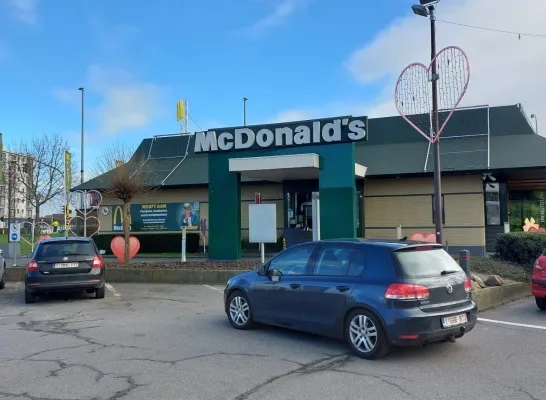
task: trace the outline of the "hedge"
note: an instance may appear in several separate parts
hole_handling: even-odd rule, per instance
[[[170,234],[146,234],[142,235],[134,234],[131,236],[136,236],[140,242],[140,248],[139,253],[143,254],[150,253],[179,253],[181,250],[181,234],[176,233]],[[93,237],[98,248],[106,251],[106,254],[112,254],[110,243],[115,236],[122,236],[121,232],[120,234],[101,234]],[[203,251],[199,244],[200,235],[196,233],[187,233],[186,249],[188,253],[198,253]],[[265,252],[278,252],[282,250],[282,236],[278,238],[277,243],[265,243]],[[248,239],[243,238],[241,242],[241,246],[243,250],[249,250],[258,251],[258,244],[248,242]]]
[[[546,248],[546,233],[539,232],[535,233],[525,232],[512,232],[498,235],[495,246],[496,256],[501,260],[518,264],[527,268],[532,268],[533,264],[536,259]]]

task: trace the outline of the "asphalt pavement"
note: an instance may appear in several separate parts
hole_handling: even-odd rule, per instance
[[[223,311],[221,287],[202,285],[109,284],[106,298],[98,300],[87,294],[45,298],[32,305],[24,305],[22,283],[10,282],[0,293],[0,399],[25,399],[29,400],[72,399],[251,400],[360,399],[430,399],[529,400],[546,399],[546,380],[544,374],[544,362],[546,355],[546,313],[538,312],[533,300],[524,300],[481,314],[482,319],[474,330],[454,344],[444,343],[414,349],[396,350],[385,360],[367,361],[350,356],[346,345],[337,341],[281,329],[263,327],[250,331],[237,331],[230,326]]]

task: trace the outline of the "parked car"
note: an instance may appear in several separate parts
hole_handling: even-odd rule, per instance
[[[33,255],[26,268],[25,275],[25,303],[34,303],[37,296],[50,292],[81,290],[96,294],[96,298],[105,298],[105,263],[93,240],[89,238],[71,238],[51,238],[40,241]]]
[[[544,250],[540,256],[536,260],[534,264],[533,272],[532,277],[532,296],[535,297],[536,303],[540,310],[546,311],[546,250]]]
[[[6,264],[5,260],[3,256],[3,250],[0,249],[0,290],[5,288],[5,280],[6,268]]]
[[[386,356],[393,346],[415,346],[437,341],[453,341],[474,329],[477,319],[477,307],[471,296],[471,282],[459,265],[440,245],[422,242],[351,239],[347,240],[324,240],[295,245],[278,254],[255,270],[234,276],[228,281],[224,291],[224,307],[229,321],[235,329],[249,329],[256,323],[268,324],[345,340],[354,354],[364,359],[376,359]]]

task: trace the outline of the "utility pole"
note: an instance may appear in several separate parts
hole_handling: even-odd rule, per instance
[[[81,91],[81,160],[80,165],[81,163],[80,178],[80,184],[84,184],[84,87],[81,87],[77,90]],[[85,191],[81,199],[81,210],[83,222],[83,236],[85,237],[87,236],[86,225],[86,212],[87,194]]]
[[[243,97],[243,122],[245,127],[246,125],[246,103],[248,99],[249,98]]]

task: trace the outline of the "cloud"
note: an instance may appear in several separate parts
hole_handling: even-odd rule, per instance
[[[312,0],[283,0],[278,2],[272,11],[267,15],[243,31],[254,33],[259,33],[272,28],[282,25],[292,14],[308,5]]]
[[[38,6],[39,0],[6,0],[7,5],[10,9],[15,18],[16,18],[22,22],[33,25],[37,22],[38,18]]]
[[[85,93],[98,98],[98,102],[92,106],[86,108],[98,123],[97,131],[104,135],[115,135],[125,131],[135,130],[147,127],[157,118],[165,116],[166,114],[162,101],[163,88],[152,83],[139,81],[126,70],[119,68],[105,68],[99,65],[93,65],[89,69],[85,84]],[[81,94],[75,89],[55,88],[52,95],[62,101],[73,105],[80,104]]]
[[[546,72],[546,52],[542,50],[546,44],[546,38],[534,37],[499,33],[442,23],[441,20],[464,24],[525,33],[546,34],[544,23],[546,19],[546,0],[523,0],[516,7],[511,0],[461,0],[456,2],[440,2],[437,9],[437,50],[450,45],[460,46],[467,54],[470,61],[470,81],[467,93],[460,106],[485,105],[501,105],[521,103],[528,114],[535,113],[546,122]],[[328,104],[295,110],[285,110],[279,116],[303,113],[312,118],[340,114],[367,115],[373,117],[397,115],[394,103],[395,82],[405,66],[416,61],[426,64],[430,57],[430,25],[425,18],[416,16],[408,10],[408,16],[394,20],[380,31],[368,42],[348,56],[343,66],[357,85],[363,87],[362,92],[371,91],[374,97],[351,103]]]

